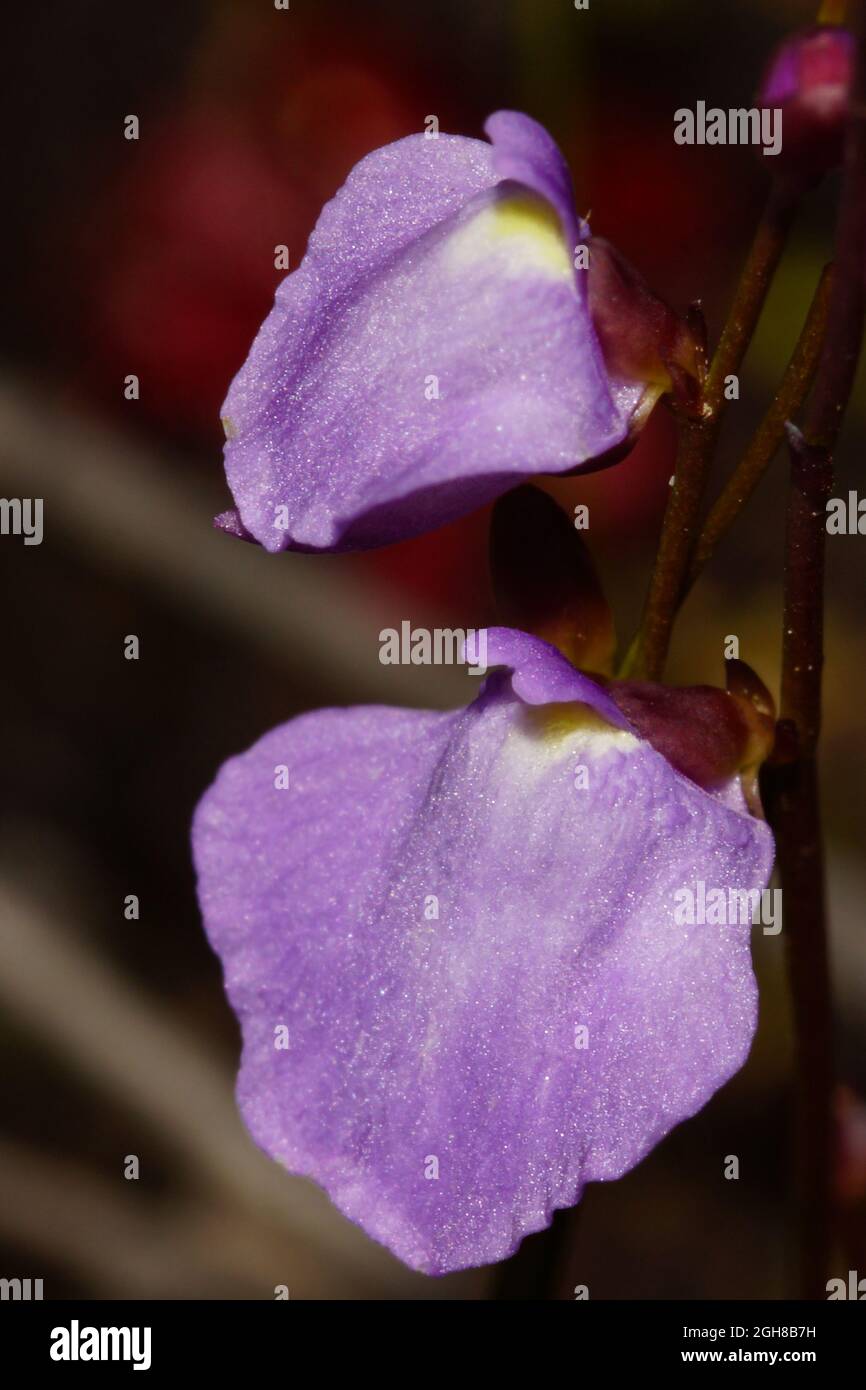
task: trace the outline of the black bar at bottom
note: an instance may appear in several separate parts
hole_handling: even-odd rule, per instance
[[[858,1363],[866,1321],[858,1301],[798,1302],[608,1302],[587,1300],[529,1307],[523,1314],[512,1304],[466,1302],[387,1303],[379,1312],[373,1303],[287,1301],[283,1302],[2,1302],[0,1308],[3,1362],[56,1377],[98,1377],[103,1370],[157,1380],[185,1372],[253,1375],[269,1364],[293,1377],[306,1365],[305,1380],[317,1362],[333,1376],[335,1356],[344,1355],[353,1371],[396,1370],[411,1380],[422,1365],[427,1379],[438,1354],[453,1373],[460,1361],[449,1333],[470,1339],[483,1365],[520,1350],[572,1358],[575,1373],[601,1361],[609,1372],[723,1364],[778,1366],[794,1364],[818,1367],[822,1374]],[[400,1364],[411,1353],[411,1364]]]

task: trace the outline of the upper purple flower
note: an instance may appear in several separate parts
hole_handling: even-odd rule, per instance
[[[627,720],[612,694],[539,638],[505,628],[488,633],[488,663],[500,666],[468,709],[445,713],[369,708],[319,711],[281,726],[224,766],[196,813],[194,845],[202,910],[244,1033],[238,1097],[248,1128],[261,1147],[292,1170],[318,1180],[344,1212],[413,1267],[435,1274],[502,1259],[561,1207],[575,1203],[587,1181],[616,1178],[633,1166],[677,1123],[696,1112],[745,1060],[757,1018],[747,918],[695,920],[677,910],[683,896],[747,894],[765,886],[773,860],[771,832],[748,812],[736,776],[703,788],[680,771]],[[649,687],[623,688],[630,715],[658,719]]]
[[[575,253],[589,238],[588,225],[576,216],[568,168],[551,135],[526,115],[505,111],[493,115],[484,127],[492,143],[453,135],[410,136],[365,157],[321,214],[299,269],[286,278],[224,405],[226,473],[237,509],[217,521],[269,549],[346,550],[385,544],[437,526],[487,501],[532,475],[570,471],[613,450],[624,441],[647,384],[609,370],[591,317],[584,257]]]

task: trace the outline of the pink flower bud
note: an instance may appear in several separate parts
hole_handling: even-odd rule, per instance
[[[819,25],[799,32],[784,41],[772,56],[758,94],[758,104],[764,108],[780,108],[782,112],[782,149],[773,162],[778,171],[811,181],[838,165],[841,159],[844,133],[849,109],[849,97],[857,43],[852,33],[839,26]]]

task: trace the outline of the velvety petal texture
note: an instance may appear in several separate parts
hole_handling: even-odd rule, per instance
[[[558,1208],[576,1202],[586,1181],[616,1178],[637,1163],[674,1125],[699,1109],[748,1054],[757,1013],[747,925],[678,925],[675,895],[685,887],[762,888],[772,867],[772,836],[729,789],[711,795],[679,773],[629,727],[606,693],[539,638],[495,628],[488,635],[488,662],[500,664],[468,709],[439,714],[377,707],[322,711],[289,722],[225,765],[196,812],[194,846],[203,916],[244,1035],[238,1103],[257,1144],[292,1171],[316,1179],[345,1214],[416,1269],[439,1273],[503,1259]]]
[[[219,523],[271,549],[350,550],[387,543],[434,527],[468,511],[534,474],[564,472],[595,460],[622,444],[644,385],[611,379],[590,317],[585,267],[574,268],[575,246],[589,231],[576,217],[567,167],[554,141],[537,123],[516,112],[500,112],[487,123],[492,143],[443,134],[411,136],[368,155],[322,212],[300,267],[286,278],[224,405],[226,473],[238,514]]]

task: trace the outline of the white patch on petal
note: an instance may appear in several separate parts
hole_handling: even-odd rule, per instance
[[[575,762],[591,763],[612,753],[631,754],[641,746],[640,740],[631,733],[595,721],[590,713],[591,727],[578,725],[574,728],[554,727],[548,732],[541,733],[536,729],[529,730],[516,722],[503,747],[503,755],[516,760],[515,776],[543,776],[559,761],[567,772]]]
[[[446,264],[449,270],[462,270],[493,261],[501,274],[518,278],[528,270],[539,271],[553,278],[574,279],[574,270],[559,218],[553,208],[543,199],[531,195],[501,199],[488,206],[456,229],[447,242]]]

